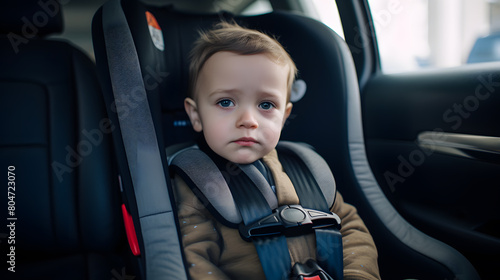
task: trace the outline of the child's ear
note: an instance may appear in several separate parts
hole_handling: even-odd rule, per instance
[[[283,123],[282,125],[284,125],[287,119],[290,115],[292,110],[293,104],[290,102],[288,102],[286,106],[284,114]]]
[[[201,132],[202,130],[202,125],[200,117],[198,111],[196,103],[193,99],[189,98],[184,99],[184,104],[185,110],[189,117],[194,130],[197,132]]]

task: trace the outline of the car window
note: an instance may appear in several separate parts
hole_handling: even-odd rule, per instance
[[[255,15],[267,13],[272,12],[273,10],[272,6],[268,0],[259,0],[257,1],[256,1],[250,5],[244,10],[243,10],[241,14],[244,15]]]
[[[290,3],[292,10],[302,13],[307,16],[322,22],[333,30],[343,38],[344,38],[343,30],[335,0],[301,0],[297,1],[291,1]],[[242,15],[254,15],[272,12],[273,10],[272,6],[268,0],[257,0],[248,7],[242,12]]]
[[[341,22],[336,3],[334,0],[301,0],[300,3],[303,8],[304,13],[309,16],[324,23],[332,29],[340,36],[344,39],[344,35]]]
[[[102,5],[108,0],[95,0],[93,1],[84,2],[78,1],[61,1],[63,10],[64,28],[63,33],[51,36],[51,38],[68,40],[80,48],[92,59],[94,59],[94,55],[92,42],[91,27],[92,19],[95,13],[101,5]]]
[[[382,70],[386,73],[394,73],[418,70],[428,68],[439,68],[460,66],[469,63],[496,61],[500,60],[500,35],[496,33],[500,28],[500,2],[483,0],[369,0],[370,9],[375,28]]]

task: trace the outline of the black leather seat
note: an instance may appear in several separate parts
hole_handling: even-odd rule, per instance
[[[354,202],[374,238],[379,251],[381,274],[383,279],[403,279],[408,278],[431,279],[478,279],[477,274],[469,262],[456,250],[422,233],[406,222],[395,210],[381,191],[372,173],[365,155],[359,91],[355,68],[349,49],[343,40],[330,29],[315,20],[291,13],[274,12],[266,15],[233,18],[241,25],[261,30],[276,35],[295,61],[299,71],[299,76],[307,85],[307,91],[304,97],[294,105],[292,114],[284,128],[281,139],[306,142],[315,147],[331,166],[339,189],[347,201]],[[149,6],[138,1],[113,0],[121,4],[113,5],[113,12],[106,15],[100,9],[94,18],[93,31],[97,63],[104,82],[105,94],[111,103],[113,94],[109,74],[110,70],[103,30],[103,22],[113,21],[113,26],[120,26],[111,35],[129,30],[133,39],[133,49],[128,50],[129,56],[123,59],[135,59],[136,52],[140,69],[135,75],[144,77],[140,84],[134,85],[142,88],[147,94],[160,150],[173,144],[192,139],[192,131],[183,107],[183,100],[187,89],[188,67],[188,53],[197,35],[197,30],[209,28],[221,18],[232,19],[231,14],[199,15],[177,12],[173,6]],[[156,18],[163,37],[163,45],[154,43],[160,37],[151,35],[146,17],[147,11]],[[126,21],[118,23],[112,20],[124,13]],[[162,266],[167,267],[168,263],[156,263],[156,267]],[[120,164],[126,166],[122,156]]]
[[[0,160],[3,184],[0,217],[2,224],[0,240],[2,259],[0,279],[111,279],[117,275],[122,275],[123,261],[120,255],[125,240],[120,211],[120,197],[117,174],[111,159],[111,148],[110,133],[113,127],[108,121],[93,62],[82,52],[68,42],[43,39],[48,35],[62,31],[63,24],[61,8],[56,1],[2,1],[0,12]],[[9,180],[11,188],[7,189],[7,170],[13,171]],[[8,228],[4,227],[11,222],[15,226]]]

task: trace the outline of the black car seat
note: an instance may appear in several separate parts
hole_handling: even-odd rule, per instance
[[[63,27],[62,8],[57,1],[24,0],[20,1],[2,1],[0,12],[0,160],[3,185],[0,216],[3,226],[0,230],[1,264],[0,279],[112,279],[123,274],[124,262],[121,256],[126,243],[120,211],[120,197],[117,173],[113,166],[110,133],[113,128],[107,117],[93,62],[81,51],[68,42],[45,39],[46,35],[61,32]]]
[[[155,6],[131,0],[111,0],[98,10],[93,20],[93,39],[98,69],[111,117],[120,122],[115,134],[119,166],[125,189],[135,187],[128,194],[130,211],[133,217],[141,253],[138,258],[144,267],[143,276],[152,279],[167,275],[181,279],[187,278],[182,266],[182,252],[173,248],[179,241],[175,228],[175,207],[171,207],[168,173],[160,173],[166,170],[165,149],[171,145],[193,139],[192,131],[183,107],[183,100],[187,89],[188,69],[188,53],[199,29],[207,29],[222,18],[235,20],[242,25],[276,35],[295,61],[299,71],[299,78],[307,85],[307,92],[296,104],[282,134],[282,139],[310,143],[323,156],[332,168],[339,189],[346,199],[355,201],[361,216],[372,233],[379,251],[381,275],[385,279],[479,279],[475,269],[458,251],[420,232],[405,221],[395,210],[379,188],[366,160],[357,77],[351,54],[345,42],[325,25],[309,18],[291,13],[277,12],[256,16],[234,16],[226,13],[207,15],[193,14],[176,11],[175,6]],[[160,155],[139,157],[139,150],[158,151]],[[136,179],[143,177],[155,177],[157,181]],[[165,221],[171,224],[169,229]]]

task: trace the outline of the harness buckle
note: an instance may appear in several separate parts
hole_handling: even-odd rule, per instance
[[[293,266],[291,275],[290,280],[335,280],[331,276],[326,273],[314,260],[310,259],[304,264],[302,263],[297,263]]]
[[[240,234],[244,240],[251,241],[252,238],[283,234],[286,236],[296,236],[311,232],[320,228],[334,227],[339,230],[341,226],[341,221],[338,215],[330,212],[326,212],[305,208],[300,205],[285,205],[273,210],[273,213],[268,216],[263,218],[252,224],[248,225],[240,224],[239,228]]]

